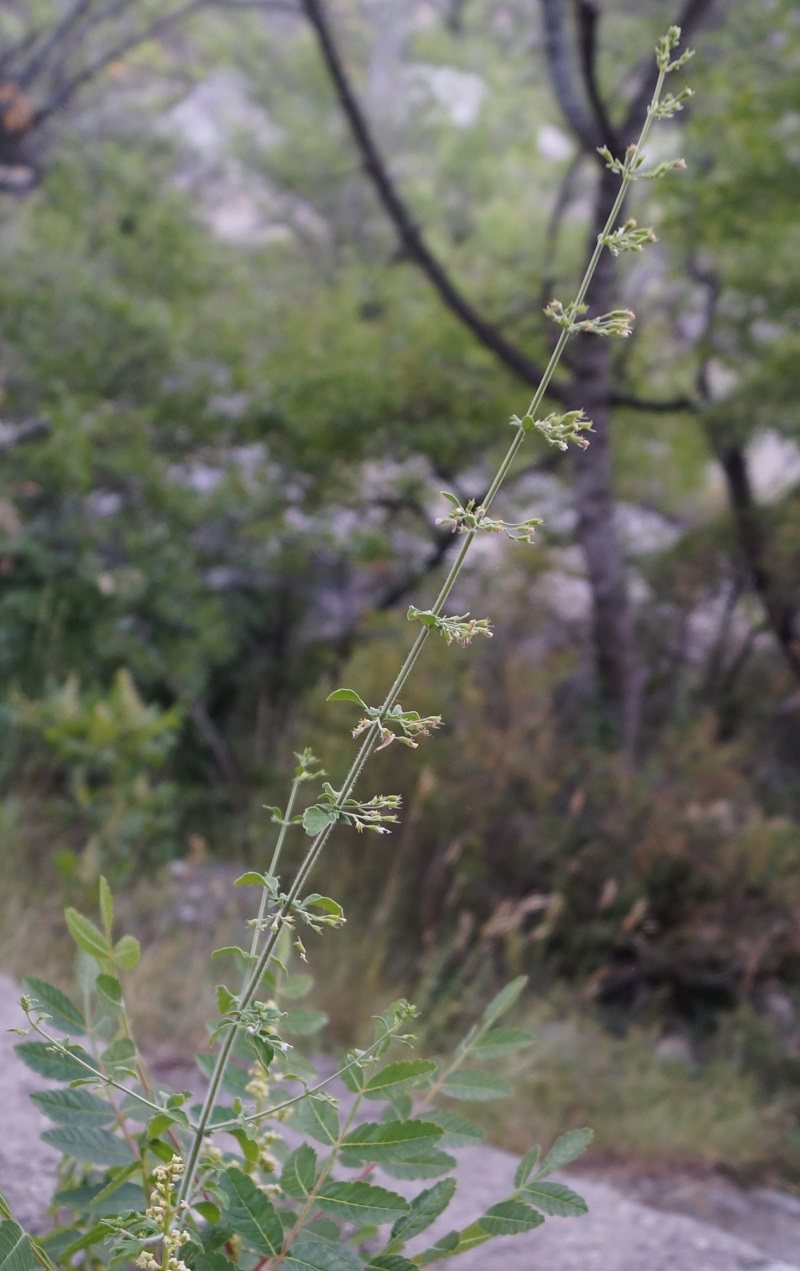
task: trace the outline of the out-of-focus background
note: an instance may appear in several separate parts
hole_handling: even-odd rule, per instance
[[[684,21],[698,54],[681,77],[697,89],[691,107],[653,137],[655,160],[686,156],[688,172],[637,185],[629,213],[656,230],[658,245],[606,268],[595,295],[637,310],[633,338],[575,345],[557,379],[552,409],[585,405],[597,425],[591,449],[572,458],[530,442],[497,508],[505,518],[543,517],[535,546],[484,537],[450,607],[494,620],[495,635],[464,650],[431,640],[403,705],[443,716],[446,726],[414,752],[393,746],[373,762],[362,789],[403,794],[404,819],[391,837],[337,835],[315,882],[345,905],[349,926],[308,949],[334,1042],[351,1042],[374,1010],[399,991],[419,1002],[434,1047],[502,980],[525,971],[531,980],[520,1019],[535,1026],[537,1047],[513,1075],[524,1113],[492,1114],[495,1137],[512,1146],[586,1122],[596,1127],[599,1158],[655,1167],[704,1162],[746,1177],[800,1185],[800,223],[800,14],[795,3],[611,0],[263,0],[169,5],[138,0],[8,0],[0,16],[0,969],[70,981],[62,906],[93,907],[100,873],[115,886],[123,919],[147,944],[132,990],[147,1045],[180,1053],[201,1042],[216,974],[206,954],[239,921],[230,882],[245,867],[265,868],[275,837],[266,806],[283,804],[296,752],[310,745],[335,780],[350,754],[351,707],[323,701],[340,684],[380,702],[409,643],[408,604],[429,605],[455,546],[439,491],[480,500],[553,345],[543,305],[572,296],[610,186],[594,147],[625,148],[652,81],[650,49],[669,21]]]

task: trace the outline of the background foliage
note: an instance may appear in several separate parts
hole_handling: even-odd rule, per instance
[[[0,649],[4,871],[24,883],[36,874],[73,901],[103,870],[130,886],[174,859],[257,860],[268,829],[263,803],[279,803],[290,755],[309,741],[331,766],[350,718],[341,705],[319,710],[320,688],[382,684],[404,638],[404,604],[427,594],[450,547],[437,490],[479,496],[505,419],[519,406],[520,385],[442,305],[397,243],[363,175],[308,29],[293,19],[214,10],[133,50],[47,126],[34,188],[0,206],[0,333],[4,462],[0,495]],[[800,778],[797,459],[798,235],[793,183],[798,153],[800,30],[791,3],[720,5],[698,43],[703,99],[668,140],[689,161],[689,178],[642,194],[663,242],[642,264],[633,258],[619,282],[640,320],[615,369],[620,396],[611,427],[615,485],[645,681],[642,727],[634,766],[611,744],[593,668],[585,574],[575,548],[568,470],[550,457],[515,476],[510,510],[546,517],[536,546],[484,558],[465,583],[456,608],[504,614],[494,641],[440,666],[436,654],[416,680],[416,709],[443,714],[448,726],[418,758],[387,751],[375,775],[405,796],[406,816],[388,848],[337,847],[338,886],[372,932],[371,976],[413,986],[449,1020],[461,996],[508,973],[530,972],[541,996],[565,984],[613,1027],[686,1033],[700,1063],[733,1020],[750,1019],[740,1062],[756,1083],[779,1077],[796,1103]],[[577,274],[593,182],[550,96],[540,21],[525,4],[472,2],[422,6],[330,5],[350,68],[396,177],[430,241],[475,304],[535,358],[547,355],[542,305]],[[627,67],[663,25],[662,6],[602,5],[600,85],[619,114]],[[9,42],[32,17],[23,5],[2,21]],[[244,209],[235,234],[224,208]]]

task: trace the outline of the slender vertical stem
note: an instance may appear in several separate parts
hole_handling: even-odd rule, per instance
[[[290,889],[269,921],[269,931],[260,954],[248,974],[238,1005],[244,1011],[252,1002],[264,972],[273,956],[283,927],[289,918],[304,885],[326,845],[332,829],[332,822],[313,838]],[[398,699],[431,632],[429,627],[421,626],[379,712],[367,730],[338,792],[336,807],[340,810],[351,795],[366,763],[378,743],[381,723]],[[641,152],[655,117],[668,67],[660,63],[660,72],[637,145],[626,160],[620,175],[620,188],[585,271],[571,308],[573,315],[584,301],[604,248],[606,238],[614,228],[629,187],[636,175],[631,158]],[[185,1199],[239,1027],[232,1024],[223,1037],[208,1090],[189,1151],[178,1200]],[[462,545],[441,587],[430,612],[439,616],[463,568],[477,531],[474,527],[465,533]],[[569,327],[563,327],[526,414],[534,418],[545,396],[571,333]],[[483,502],[487,511],[500,489],[527,434],[520,427],[507,450]],[[270,872],[275,867],[283,845],[287,826],[283,823],[276,847]],[[263,901],[253,943],[253,957],[256,951],[266,909]],[[284,821],[288,823],[297,793],[297,780],[291,792]]]

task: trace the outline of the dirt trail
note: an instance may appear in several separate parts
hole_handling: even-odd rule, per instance
[[[681,1179],[659,1183],[657,1200],[673,1207],[667,1210],[643,1203],[630,1193],[646,1198],[647,1183],[619,1186],[575,1175],[561,1176],[587,1198],[590,1214],[578,1219],[549,1219],[543,1227],[523,1237],[496,1240],[447,1263],[455,1271],[623,1271],[800,1271],[800,1201],[766,1189],[749,1193],[718,1180]],[[27,1097],[39,1082],[15,1057],[12,1046],[20,1039],[4,1030],[22,1023],[17,1001],[19,990],[8,978],[0,975],[0,1190],[11,1202],[19,1221],[32,1230],[38,1230],[51,1193],[57,1154],[39,1141],[39,1134],[46,1124]],[[447,1231],[467,1224],[510,1191],[516,1160],[509,1154],[489,1146],[459,1153],[459,1184],[455,1199],[443,1222],[426,1234],[425,1244]],[[419,1186],[386,1180],[393,1189],[414,1192]]]

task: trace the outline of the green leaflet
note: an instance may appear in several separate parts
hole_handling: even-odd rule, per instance
[[[282,1265],[292,1271],[361,1271],[363,1263],[353,1250],[342,1244],[331,1244],[325,1241],[316,1239],[304,1232],[291,1247]]]
[[[122,1002],[122,987],[120,981],[114,976],[106,974],[99,974],[96,980],[96,986],[100,994],[110,1003],[114,1006],[120,1006]]]
[[[57,1089],[38,1091],[31,1094],[31,1099],[49,1119],[59,1124],[80,1124],[84,1126],[105,1125],[114,1120],[114,1111],[108,1102],[84,1089]]]
[[[506,1097],[510,1095],[510,1089],[506,1082],[501,1079],[479,1071],[459,1069],[446,1078],[442,1086],[442,1092],[452,1099],[475,1101]]]
[[[249,1177],[237,1168],[231,1167],[224,1172],[220,1180],[220,1186],[228,1202],[225,1215],[227,1222],[251,1249],[265,1257],[273,1257],[279,1253],[283,1244],[283,1228],[279,1217],[272,1204]]]
[[[137,965],[141,957],[139,941],[130,935],[124,935],[113,948],[114,963],[122,969],[130,969]]]
[[[130,1147],[122,1140],[103,1128],[84,1128],[73,1124],[46,1131],[41,1136],[42,1140],[57,1148],[62,1153],[93,1164],[113,1166],[129,1164],[133,1157]]]
[[[489,1003],[483,1011],[482,1018],[485,1025],[491,1025],[516,1002],[527,983],[527,976],[521,976],[516,978],[503,988]]]
[[[292,1117],[292,1127],[327,1146],[332,1146],[337,1142],[339,1134],[339,1120],[337,1108],[327,1099],[312,1095],[302,1100],[296,1107]]]
[[[441,1238],[434,1246],[415,1257],[415,1261],[419,1267],[423,1267],[435,1262],[460,1254],[490,1239],[489,1234],[481,1228],[478,1223],[474,1223],[460,1232],[452,1232]]]
[[[366,1271],[417,1271],[415,1264],[411,1262],[407,1259],[398,1255],[380,1255],[371,1259],[366,1266]]]
[[[305,1200],[312,1189],[316,1180],[317,1172],[317,1159],[315,1151],[307,1144],[303,1144],[290,1154],[284,1165],[280,1180],[281,1187],[288,1196],[301,1201]]]
[[[452,1170],[456,1165],[455,1158],[435,1148],[417,1157],[412,1157],[401,1160],[389,1160],[383,1163],[382,1167],[386,1173],[398,1179],[405,1180],[417,1180],[437,1177]]]
[[[21,1043],[14,1047],[16,1053],[26,1066],[39,1075],[51,1080],[66,1082],[89,1078],[90,1074],[84,1066],[72,1056],[79,1055],[95,1070],[95,1065],[91,1058],[80,1046],[70,1046],[67,1051],[55,1050],[46,1042],[31,1041]]]
[[[307,974],[298,974],[285,978],[280,984],[280,996],[289,1000],[297,1000],[306,996],[313,986],[313,977]]]
[[[427,1083],[434,1078],[438,1069],[434,1061],[418,1060],[400,1061],[388,1065],[370,1079],[363,1088],[364,1097],[372,1099],[383,1099],[407,1090]]]
[[[38,1265],[33,1250],[30,1238],[14,1220],[5,1220],[0,1225],[0,1271],[28,1271]]]
[[[540,1150],[539,1146],[534,1146],[526,1152],[519,1162],[515,1175],[514,1183],[516,1188],[521,1188],[534,1171],[540,1155]]]
[[[280,1022],[280,1031],[291,1037],[304,1037],[312,1035],[317,1032],[327,1024],[329,1018],[325,1012],[308,1008],[300,1008],[288,1012]]]
[[[136,1049],[132,1041],[124,1037],[118,1039],[106,1048],[102,1055],[103,1064],[109,1068],[120,1068],[131,1072],[136,1059]]]
[[[541,1178],[569,1163],[580,1155],[587,1148],[593,1137],[593,1131],[586,1128],[569,1132],[559,1138],[542,1162],[535,1177]]]
[[[227,1094],[243,1098],[247,1096],[247,1087],[250,1081],[250,1077],[246,1069],[234,1064],[228,1064],[222,1083],[222,1090]],[[201,1072],[207,1079],[211,1077],[215,1064],[215,1060],[213,1054],[200,1054],[195,1057],[197,1065]]]
[[[318,1194],[316,1199],[320,1208],[336,1217],[359,1224],[371,1223],[378,1224],[394,1221],[409,1210],[409,1203],[402,1197],[385,1189],[363,1182],[332,1182],[325,1185]]]
[[[532,1180],[521,1189],[523,1197],[543,1213],[553,1216],[579,1216],[589,1211],[586,1202],[568,1187],[561,1184]]]
[[[70,1035],[83,1035],[86,1030],[86,1023],[81,1013],[63,992],[46,981],[35,977],[25,977],[24,982],[30,993],[48,1014],[50,1024],[55,1031]]]
[[[59,1192],[55,1198],[59,1204],[80,1212],[90,1210],[94,1218],[120,1213],[141,1208],[145,1202],[142,1185],[124,1181],[126,1173],[122,1173],[122,1181],[116,1184],[86,1184]],[[134,1170],[141,1168],[137,1162],[131,1162]]]
[[[98,960],[106,962],[110,959],[110,950],[109,941],[91,921],[73,908],[69,907],[65,911],[65,919],[70,933],[76,945],[82,950]]]
[[[406,1242],[428,1228],[447,1207],[455,1194],[457,1184],[455,1179],[448,1178],[421,1192],[412,1200],[409,1213],[398,1219],[392,1229],[391,1242],[399,1241]]]
[[[492,1206],[478,1221],[479,1226],[492,1237],[497,1236],[520,1234],[541,1225],[544,1221],[542,1215],[522,1201],[511,1199]]]
[[[350,1133],[342,1143],[341,1159],[344,1164],[372,1161],[381,1164],[392,1161],[417,1158],[438,1143],[442,1135],[440,1127],[432,1122],[411,1120],[363,1124]]]
[[[477,1059],[497,1058],[528,1047],[533,1044],[533,1037],[525,1031],[516,1029],[493,1029],[478,1038],[470,1048],[472,1055]]]
[[[482,1127],[449,1110],[440,1110],[436,1109],[425,1112],[426,1118],[441,1127],[444,1132],[439,1145],[442,1149],[455,1149],[467,1146],[472,1146],[480,1143],[486,1138]]]

